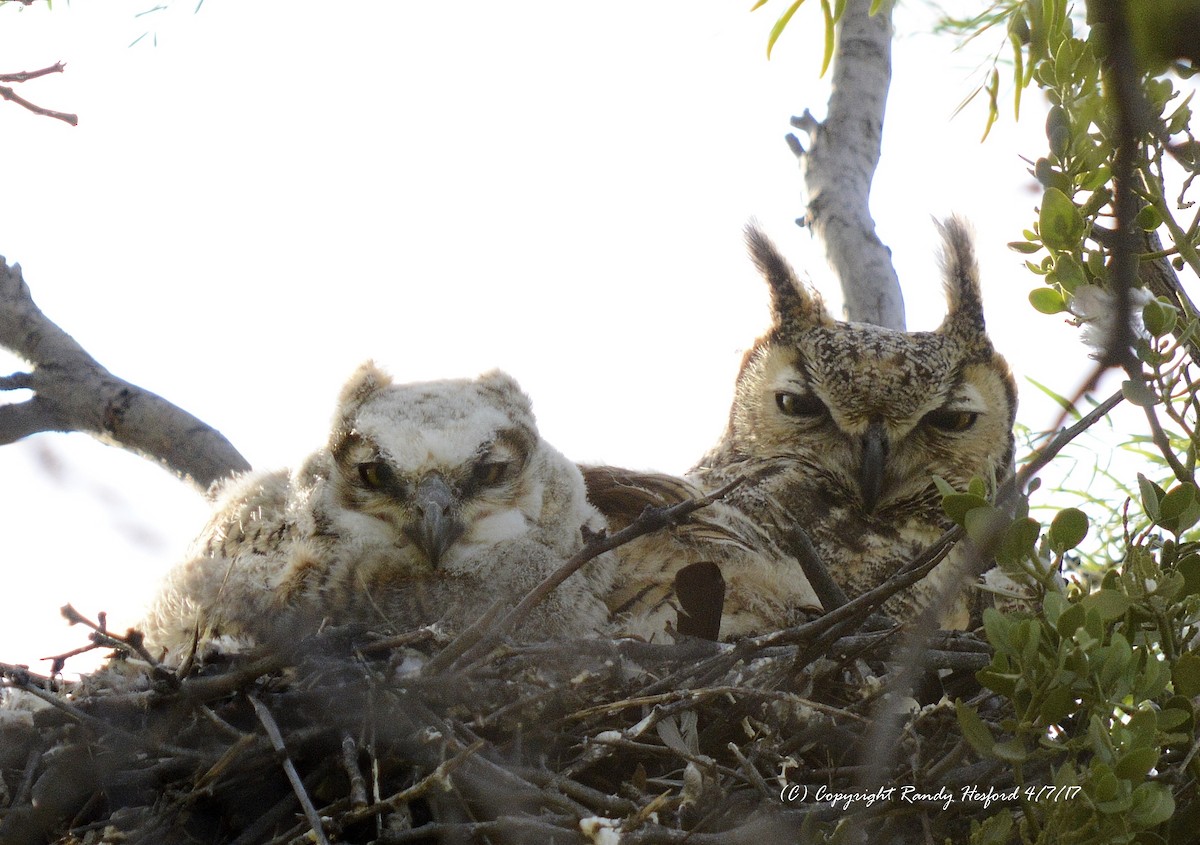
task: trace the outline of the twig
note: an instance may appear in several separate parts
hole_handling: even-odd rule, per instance
[[[396,811],[407,804],[425,795],[434,787],[443,787],[451,774],[479,751],[486,744],[484,740],[477,740],[438,765],[435,770],[411,786],[380,801],[352,810],[339,819],[339,826],[343,829],[383,813]]]
[[[368,802],[365,783],[361,770],[358,765],[358,749],[354,738],[348,733],[343,733],[341,749],[342,755],[341,761],[350,783],[350,802],[352,807],[359,809],[366,806]]]
[[[0,86],[0,97],[23,107],[32,113],[57,119],[76,127],[78,123],[78,115],[59,112],[39,106],[23,98],[15,93],[12,88],[5,86]]]
[[[149,665],[155,678],[165,682],[175,689],[181,682],[174,672],[168,670],[153,657],[145,647],[143,635],[133,628],[126,636],[119,636],[107,631],[103,611],[100,615],[102,621],[98,624],[90,620],[68,603],[60,608],[60,612],[70,625],[81,624],[91,629],[93,633],[89,636],[94,645],[52,658],[56,668],[61,671],[60,661],[65,662],[66,658],[94,647],[114,648],[139,658]]]
[[[9,73],[0,73],[0,82],[11,83],[20,83],[54,73],[62,73],[65,69],[65,64],[60,61],[51,66],[34,71],[25,71]]]
[[[789,531],[785,538],[786,550],[799,561],[805,575],[821,603],[822,608],[826,611],[831,611],[847,603],[848,597],[830,573],[818,554],[806,532],[797,526]]]
[[[263,726],[278,756],[283,769],[303,810],[318,845],[330,845],[324,832],[322,820],[311,800],[297,771],[289,755],[279,728],[267,707],[253,695],[249,699],[260,722]]]

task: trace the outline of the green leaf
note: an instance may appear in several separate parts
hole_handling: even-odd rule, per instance
[[[1160,521],[1164,523],[1178,519],[1196,500],[1196,489],[1194,485],[1185,482],[1175,487],[1164,496],[1160,503]]]
[[[1066,110],[1059,106],[1053,106],[1049,111],[1046,123],[1046,132],[1051,153],[1061,160],[1066,154],[1070,147],[1071,135],[1070,122]]]
[[[1006,529],[1010,521],[1008,516],[989,503],[969,510],[965,515],[963,525],[967,534],[976,545],[983,547],[992,542]]]
[[[1082,415],[1076,408],[1072,401],[1050,389],[1049,387],[1027,376],[1026,380],[1064,409],[1070,416],[1076,419],[1080,419]]]
[[[795,0],[785,13],[778,19],[771,29],[768,40],[767,51],[767,58],[770,59],[773,46],[796,12],[805,0]]]
[[[1086,191],[1095,191],[1106,185],[1111,179],[1111,168],[1106,165],[1101,165],[1086,175],[1083,180],[1080,187]]]
[[[1161,226],[1163,221],[1161,216],[1157,209],[1151,205],[1146,205],[1140,210],[1135,219],[1135,225],[1145,231],[1152,231]]]
[[[1152,521],[1157,522],[1161,515],[1159,504],[1166,494],[1162,488],[1139,472],[1137,476],[1143,510]]]
[[[1025,560],[1034,553],[1035,546],[1041,531],[1041,524],[1028,516],[1014,521],[1009,527],[999,547],[996,551],[997,557],[1003,563],[1018,563]]]
[[[1000,812],[979,823],[972,819],[971,824],[970,842],[974,845],[1005,845],[1009,842],[1013,824],[1012,816],[1006,812]]]
[[[1175,327],[1178,315],[1177,309],[1167,303],[1155,299],[1146,303],[1142,311],[1143,323],[1149,333],[1156,338],[1164,336]]]
[[[1029,758],[1029,753],[1020,739],[1013,739],[993,744],[992,752],[995,757],[1006,762],[1017,763],[1023,762]]]
[[[1176,694],[1183,696],[1190,699],[1200,694],[1200,655],[1193,653],[1185,653],[1178,658],[1172,669],[1172,680]]]
[[[1074,694],[1070,687],[1065,685],[1060,685],[1052,688],[1043,701],[1039,709],[1040,725],[1045,726],[1057,724],[1073,713],[1077,706]]]
[[[822,9],[825,27],[825,38],[823,59],[819,76],[823,78],[829,67],[833,54],[835,43],[835,23],[829,0],[821,0]]]
[[[1149,771],[1157,764],[1160,755],[1157,747],[1143,747],[1133,749],[1121,757],[1114,766],[1114,773],[1117,777],[1133,781],[1139,781],[1144,780]]]
[[[1031,291],[1028,298],[1031,305],[1041,313],[1050,315],[1066,311],[1066,303],[1061,294],[1055,288],[1043,287]]]
[[[1043,615],[1047,621],[1051,626],[1056,627],[1058,620],[1062,614],[1068,607],[1068,603],[1064,595],[1058,592],[1052,591],[1048,591],[1043,598]]]
[[[966,514],[973,509],[987,505],[986,499],[969,493],[953,493],[943,496],[942,502],[945,513],[956,523],[961,525],[965,524]]]
[[[1157,714],[1157,729],[1163,732],[1167,732],[1185,725],[1193,718],[1190,709],[1190,703],[1187,702],[1189,707],[1188,711],[1174,707],[1164,709]]]
[[[1067,251],[1072,251],[1078,247],[1083,236],[1085,225],[1080,211],[1066,194],[1057,188],[1049,187],[1044,190],[1039,216],[1039,231],[1044,243],[1051,248]]]
[[[1085,619],[1085,608],[1079,603],[1072,603],[1060,615],[1055,625],[1057,631],[1063,638],[1071,638],[1084,623]]]
[[[1009,248],[1019,253],[1026,254],[1032,254],[1042,249],[1041,243],[1032,243],[1025,241],[1014,241],[1007,244]]]
[[[1069,253],[1061,253],[1056,257],[1054,270],[1050,275],[1050,279],[1069,293],[1073,292],[1087,281],[1081,264]]]
[[[1132,793],[1132,806],[1129,812],[1130,821],[1142,828],[1153,828],[1170,820],[1175,812],[1175,804],[1170,788],[1162,783],[1141,783]]]
[[[1200,555],[1192,553],[1181,558],[1176,565],[1177,571],[1182,574],[1185,580],[1184,590],[1187,595],[1195,595],[1200,593]]]
[[[1119,593],[1113,589],[1098,589],[1098,591],[1084,597],[1080,602],[1085,612],[1094,610],[1099,613],[1100,621],[1105,622],[1111,622],[1124,616],[1132,603],[1127,594]]]
[[[1063,553],[1078,546],[1086,536],[1089,526],[1088,518],[1082,511],[1076,508],[1068,508],[1059,512],[1054,518],[1050,526],[1048,537],[1051,549],[1059,554]]]
[[[995,744],[994,739],[988,728],[973,708],[956,699],[954,705],[959,725],[963,736],[976,752],[985,757],[991,756],[991,751]]]
[[[1125,399],[1131,403],[1140,407],[1150,407],[1158,403],[1158,398],[1150,388],[1143,382],[1139,380],[1126,380],[1122,382],[1121,389]]]
[[[1107,589],[1102,589],[1083,598],[1080,603],[1086,611],[1095,611],[1102,622],[1109,622],[1124,616],[1132,603],[1126,595],[1115,590]],[[1098,632],[1089,631],[1095,636]]]
[[[1132,650],[1126,638],[1118,632],[1113,634],[1110,646],[1102,650],[1103,656],[1103,662],[1100,674],[1100,682],[1105,689],[1125,691],[1129,685],[1126,674],[1133,660]]]
[[[935,485],[940,495],[944,496],[957,494],[957,492],[953,486],[948,483],[945,479],[935,474],[932,477]]]

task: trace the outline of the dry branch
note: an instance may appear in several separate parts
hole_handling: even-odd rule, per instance
[[[74,126],[78,124],[78,115],[54,111],[37,105],[16,94],[12,88],[4,85],[0,85],[0,95],[3,99],[14,103],[37,115],[52,117]],[[0,82],[21,83],[53,73],[60,73],[64,71],[66,65],[60,61],[51,66],[34,71],[25,71],[0,74]]]
[[[824,121],[819,121],[807,110],[791,124],[808,135],[807,149],[791,134],[787,140],[799,161],[807,193],[806,215],[800,222],[812,229],[824,245],[827,258],[843,289],[848,319],[902,330],[905,326],[904,303],[889,251],[877,237],[869,208],[870,187],[880,157],[884,114],[891,76],[892,2],[885,0],[875,15],[869,13],[872,0],[847,0],[839,23],[833,63],[832,92]]]
[[[0,445],[11,443],[35,433],[50,431],[81,431],[149,458],[204,489],[218,479],[249,468],[249,464],[219,432],[157,395],[113,375],[39,309],[34,302],[19,265],[10,266],[0,256],[0,345],[34,365],[30,372],[15,373],[0,382],[0,389],[31,389],[35,396],[22,402],[0,406]]]

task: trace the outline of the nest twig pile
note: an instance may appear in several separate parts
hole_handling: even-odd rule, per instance
[[[780,633],[728,646],[695,639],[664,646],[625,640],[502,645],[469,662],[438,660],[448,642],[433,628],[385,640],[360,629],[330,629],[315,637],[174,674],[123,658],[79,684],[66,684],[0,663],[8,687],[49,706],[10,710],[0,723],[0,841],[7,843],[410,843],[795,843],[848,822],[873,841],[962,838],[970,823],[997,810],[957,803],[947,809],[934,792],[983,782],[1003,786],[1005,773],[973,757],[942,694],[984,700],[971,675],[989,660],[986,646],[971,634],[939,632],[914,667],[899,656],[902,639],[891,629],[845,635],[817,651]],[[888,679],[915,676],[918,682],[906,693]]]

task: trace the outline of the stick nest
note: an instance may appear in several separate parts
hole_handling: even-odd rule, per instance
[[[497,645],[473,660],[447,658],[448,640],[432,627],[385,640],[363,629],[331,629],[307,639],[172,672],[150,665],[127,646],[103,670],[72,684],[0,663],[9,699],[0,714],[0,841],[7,843],[410,843],[762,843],[816,841],[847,825],[867,839],[965,840],[971,822],[997,812],[959,801],[948,808],[930,794],[969,785],[1008,786],[997,764],[979,761],[962,739],[949,698],[971,699],[987,715],[991,702],[972,677],[990,658],[986,645],[970,633],[938,632],[923,650],[908,648],[894,630],[855,633],[819,647],[777,636],[728,645],[689,639],[665,646],[622,640]],[[883,794],[879,801],[845,803],[836,793]]]

